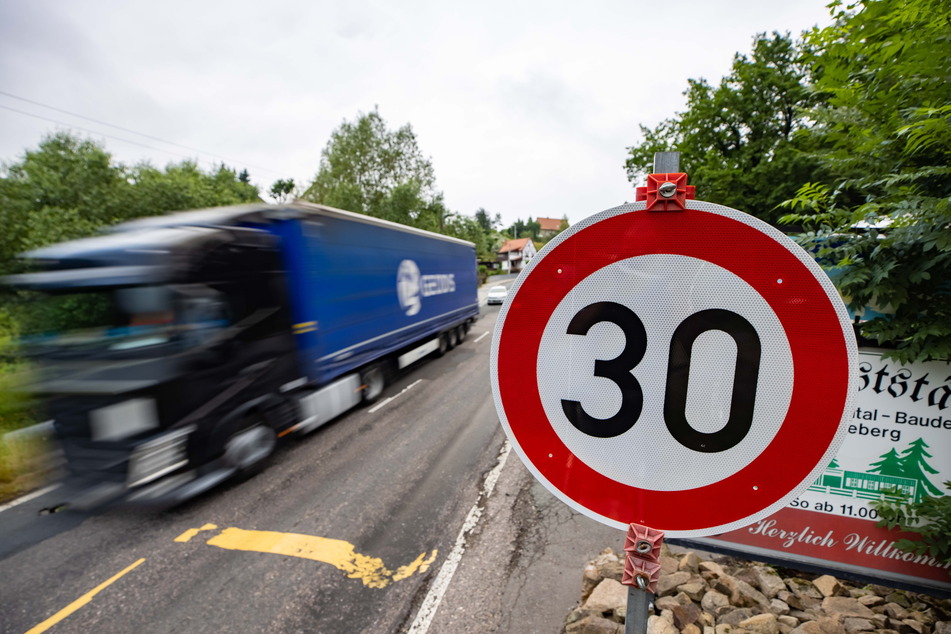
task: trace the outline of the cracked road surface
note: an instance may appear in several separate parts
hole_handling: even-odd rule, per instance
[[[583,566],[608,545],[618,552],[623,547],[625,534],[581,515],[554,497],[536,481],[513,453],[503,469],[494,492],[488,501],[485,518],[468,541],[466,552],[430,628],[429,632],[504,633],[557,634],[563,630],[565,618],[580,599]]]

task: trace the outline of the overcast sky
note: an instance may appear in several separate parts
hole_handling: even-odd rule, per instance
[[[754,33],[776,31],[795,33],[829,22],[827,0],[669,0],[661,3],[636,0],[572,2],[496,0],[462,3],[420,0],[183,1],[7,0],[0,2],[0,94],[0,161],[13,162],[51,131],[70,128],[101,140],[118,161],[131,164],[145,159],[160,167],[187,158],[197,158],[206,169],[218,161],[248,172],[264,192],[279,177],[307,185],[318,169],[320,153],[334,127],[376,107],[391,129],[411,123],[423,153],[430,157],[449,209],[469,215],[481,206],[510,225],[516,218],[568,216],[572,223],[634,197],[623,168],[627,147],[639,141],[639,124],[652,126],[683,108],[686,79],[704,77],[716,84],[728,72],[735,52],[749,52]],[[36,103],[109,123],[153,138],[93,123]]]

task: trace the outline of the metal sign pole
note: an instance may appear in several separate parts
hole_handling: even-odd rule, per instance
[[[625,623],[625,634],[647,634],[648,622],[653,598],[660,572],[659,556],[664,532],[632,523],[629,527],[624,549],[626,553],[625,568],[622,583],[629,587]],[[680,152],[658,152],[654,154],[653,174],[675,174],[680,172]],[[663,191],[663,184],[659,189],[659,193],[665,198],[676,194],[676,187],[671,191]],[[669,186],[674,183],[664,183]]]
[[[680,173],[680,152],[658,152],[654,154],[653,173],[655,174]]]
[[[652,594],[646,591],[646,587],[642,588],[630,585],[628,595],[625,625],[625,634],[646,634],[650,609],[650,605],[653,598]]]

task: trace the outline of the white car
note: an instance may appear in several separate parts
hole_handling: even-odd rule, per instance
[[[487,297],[487,305],[496,304],[502,304],[507,296],[508,290],[505,286],[495,286],[489,289]]]

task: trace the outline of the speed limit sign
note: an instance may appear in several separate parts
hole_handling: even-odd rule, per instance
[[[672,538],[711,535],[739,528],[771,514],[802,492],[829,465],[844,437],[856,380],[857,350],[848,314],[831,281],[806,252],[776,229],[740,211],[707,202],[687,201],[684,211],[647,212],[642,202],[612,208],[573,226],[552,240],[520,275],[500,313],[494,333],[490,372],[496,408],[509,440],[530,471],[555,495],[587,516],[625,530],[633,522],[661,530]]]

